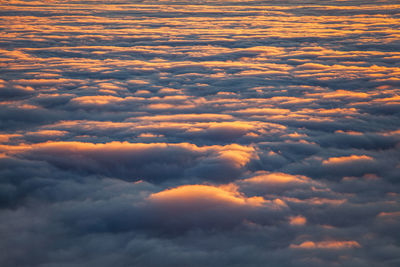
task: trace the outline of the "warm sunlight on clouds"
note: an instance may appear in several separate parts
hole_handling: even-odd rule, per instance
[[[364,155],[350,155],[352,156],[334,157],[333,157],[323,161],[322,163],[325,165],[332,165],[349,163],[354,162],[366,162],[375,160],[372,157]]]
[[[150,195],[149,200],[166,208],[175,208],[185,210],[196,210],[197,212],[206,209],[214,209],[223,206],[227,207],[234,206],[262,206],[265,200],[261,197],[253,197],[247,198],[238,192],[236,188],[231,188],[217,187],[205,185],[186,185],[163,191]]]
[[[297,226],[301,226],[306,224],[307,220],[305,217],[301,216],[293,216],[295,217],[290,217],[289,220],[290,225]]]
[[[200,267],[259,266],[300,267],[375,266],[390,267],[399,266],[400,244],[399,226],[400,198],[400,3],[388,0],[371,1],[363,0],[108,0],[49,0],[0,0],[0,249],[0,266],[93,266],[106,267],[139,266],[154,267],[187,266]]]
[[[298,245],[293,244],[289,247],[296,249],[326,249],[330,250],[330,249],[334,250],[339,249],[344,249],[359,248],[361,247],[359,243],[355,241],[326,241],[316,242],[310,241],[306,241]]]
[[[272,185],[294,183],[306,183],[310,181],[307,177],[297,176],[287,174],[283,173],[266,173],[268,174],[263,174],[250,178],[244,180],[244,182],[261,185],[262,184],[268,184]]]

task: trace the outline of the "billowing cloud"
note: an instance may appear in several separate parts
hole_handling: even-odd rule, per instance
[[[323,187],[324,185],[307,177],[300,175],[293,175],[282,173],[256,172],[254,177],[247,178],[238,182],[242,187],[253,192],[257,192],[258,194],[277,193],[281,193],[287,191],[294,190],[298,190],[305,189],[312,190],[312,188]]]
[[[236,187],[232,185],[227,185],[218,187],[207,185],[186,185],[175,188],[169,189],[149,195],[149,199],[151,206],[162,216],[164,221],[177,227],[181,226],[210,227],[218,228],[223,227],[230,227],[250,221],[260,224],[270,223],[277,220],[283,220],[277,216],[276,211],[285,207],[285,205],[275,201],[267,201],[260,197],[248,197],[237,191]],[[264,215],[259,214],[262,210]]]
[[[281,1],[270,0],[138,1],[114,0],[106,1],[90,0],[46,1],[13,0],[0,2],[0,196],[1,266],[266,266],[399,266],[400,122],[400,30],[400,5],[391,1],[341,0]]]
[[[265,201],[262,197],[252,197],[248,198],[238,192],[236,187],[232,185],[216,187],[205,185],[186,185],[175,188],[166,190],[150,195],[149,199],[153,203],[167,210],[167,212],[174,212],[174,210],[178,208],[178,212],[188,212],[195,209],[197,213],[200,210],[207,210],[220,209],[220,207],[226,208],[233,207],[258,207],[264,205]]]
[[[193,144],[185,143],[174,144],[160,143],[140,143],[114,142],[103,144],[99,144],[80,142],[47,142],[30,145],[10,146],[4,145],[0,147],[0,151],[7,153],[11,156],[44,161],[62,169],[70,169],[78,172],[98,174],[132,181],[145,180],[159,183],[166,182],[171,179],[193,178],[202,179],[210,179],[216,182],[229,180],[233,179],[241,173],[245,167],[256,155],[253,148],[234,144],[225,146],[209,146],[199,147]]]

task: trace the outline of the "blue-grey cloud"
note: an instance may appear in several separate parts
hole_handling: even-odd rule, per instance
[[[372,2],[363,0],[276,1],[272,0],[140,1],[42,1],[15,0],[0,4],[0,214],[1,252],[0,265],[7,266],[348,266],[399,266],[399,240],[400,92],[399,88],[400,4],[387,0]]]

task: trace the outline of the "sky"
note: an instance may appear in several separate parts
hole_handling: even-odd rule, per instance
[[[364,1],[359,0],[186,0],[34,1],[0,0],[0,249],[0,266],[39,267],[125,266],[144,267],[168,266],[251,267],[376,266],[383,267],[400,266],[400,2],[395,0]]]

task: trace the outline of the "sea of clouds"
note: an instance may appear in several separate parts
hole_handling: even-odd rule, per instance
[[[331,0],[199,0],[21,1],[0,1],[0,265],[28,267],[123,266],[239,266],[400,266],[400,3],[396,1]]]

